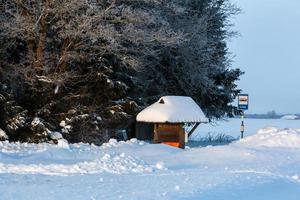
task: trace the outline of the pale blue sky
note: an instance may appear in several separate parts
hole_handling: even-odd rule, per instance
[[[244,12],[233,19],[235,25],[234,30],[236,30],[242,35],[231,40],[230,49],[235,56],[233,66],[240,68],[247,73],[242,76],[239,85],[245,93],[249,93],[250,97],[250,109],[247,113],[265,113],[273,109],[280,113],[300,113],[300,0],[233,0]]]

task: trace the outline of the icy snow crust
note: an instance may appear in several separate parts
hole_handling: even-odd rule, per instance
[[[300,190],[300,134],[299,130],[269,127],[260,130],[254,135],[225,146],[212,146],[182,150],[164,145],[150,144],[135,139],[125,142],[118,142],[114,139],[100,147],[87,144],[52,145],[48,144],[27,144],[0,142],[0,199],[100,199],[167,199],[203,199],[207,200],[214,199],[230,200],[235,199],[264,200],[268,199],[277,200],[299,200]]]
[[[163,96],[155,103],[146,108],[137,115],[137,121],[141,122],[164,123],[168,122],[173,123],[194,122],[198,122],[207,123],[208,120],[201,109],[194,101],[191,97],[181,96]]]

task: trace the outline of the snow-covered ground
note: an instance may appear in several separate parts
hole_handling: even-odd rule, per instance
[[[5,142],[0,142],[0,199],[77,199],[144,199],[203,199],[208,200],[213,199],[228,200],[236,199],[291,200],[298,200],[300,195],[300,129],[283,129],[271,127],[259,130],[256,134],[224,146],[213,146],[190,148],[183,150],[159,144],[148,144],[144,142],[135,140],[124,142],[116,142],[114,139],[100,147],[86,144],[79,144],[69,145],[62,142],[58,146],[47,144],[12,144]]]
[[[282,117],[282,119],[287,120],[297,120],[300,118],[296,115],[286,115]]]
[[[235,137],[235,138],[240,136],[240,128],[241,120],[237,118],[226,120],[216,122],[213,124],[201,124],[197,129],[193,135],[192,139],[197,140],[202,137],[208,134],[208,133],[215,134],[222,134],[229,135]],[[249,136],[254,134],[260,129],[264,127],[270,127],[272,126],[282,128],[292,128],[296,129],[300,127],[300,121],[298,120],[273,119],[247,119],[246,117],[245,122],[245,131],[244,135]]]

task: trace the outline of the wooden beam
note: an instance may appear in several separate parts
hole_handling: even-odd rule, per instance
[[[196,123],[193,128],[189,131],[188,136],[189,137],[190,137],[200,124],[201,123]]]

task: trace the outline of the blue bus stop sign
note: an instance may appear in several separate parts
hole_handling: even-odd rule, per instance
[[[249,106],[249,95],[247,94],[239,94],[238,97],[238,109],[241,110],[248,110]]]

